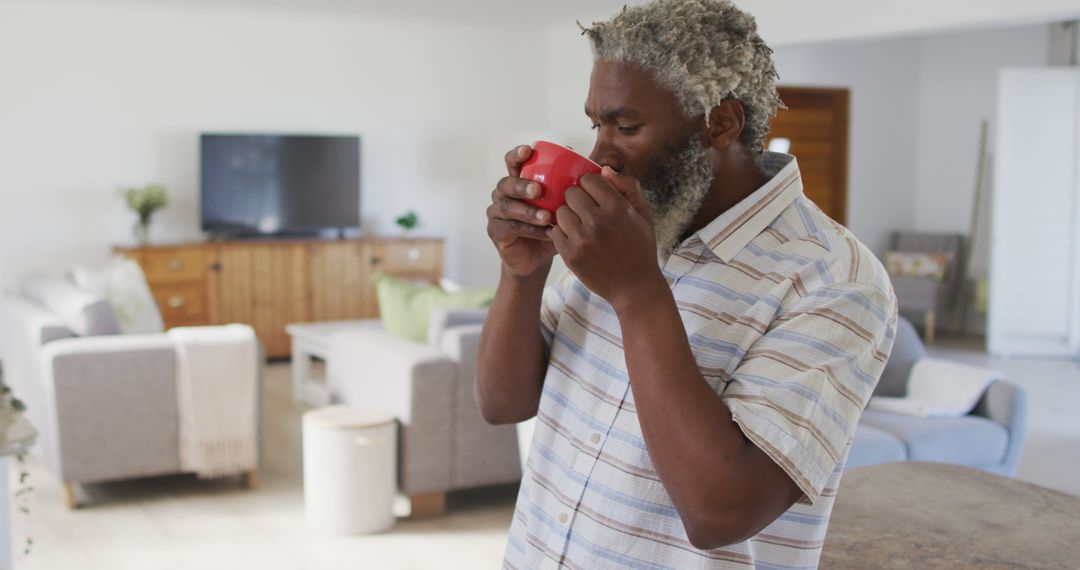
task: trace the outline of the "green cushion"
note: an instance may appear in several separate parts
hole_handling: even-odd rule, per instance
[[[407,339],[422,343],[427,343],[428,322],[433,309],[465,308],[484,308],[490,305],[495,293],[494,289],[482,289],[448,292],[435,285],[420,284],[388,276],[378,276],[373,279],[376,290],[381,318],[384,328],[388,332]]]

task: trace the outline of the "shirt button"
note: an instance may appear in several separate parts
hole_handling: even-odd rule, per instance
[[[594,444],[595,444],[599,442],[601,438],[601,436],[599,433],[595,433],[591,435],[590,441]]]
[[[566,523],[568,519],[568,515],[565,513],[561,513],[558,515],[558,519],[561,524],[565,524]]]

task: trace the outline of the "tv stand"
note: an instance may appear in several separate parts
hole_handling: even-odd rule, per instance
[[[269,357],[289,357],[292,345],[284,327],[289,323],[377,318],[379,314],[372,277],[383,274],[435,283],[442,277],[444,241],[437,238],[346,238],[341,231],[336,239],[316,238],[282,238],[257,240],[231,239],[168,246],[118,247],[113,250],[140,263],[167,327],[235,323],[252,324]]]

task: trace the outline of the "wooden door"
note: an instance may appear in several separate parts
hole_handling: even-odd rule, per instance
[[[802,174],[805,194],[828,215],[841,224],[846,224],[846,209],[848,154],[849,90],[843,89],[788,87],[779,87],[778,91],[782,100],[788,108],[780,111],[774,120],[766,142],[767,147],[774,138],[786,138],[791,142],[789,153],[796,156]]]
[[[286,323],[309,321],[306,248],[301,244],[226,244],[216,248],[210,274],[211,312],[213,323],[220,324],[237,322],[250,324],[264,344],[268,357],[285,357],[291,353],[290,340],[285,331]]]
[[[318,321],[375,318],[378,314],[374,291],[371,282],[372,253],[368,242],[364,241],[315,242],[309,245],[311,296],[311,320]]]

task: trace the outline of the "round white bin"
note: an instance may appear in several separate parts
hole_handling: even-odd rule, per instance
[[[307,411],[303,416],[303,461],[305,506],[307,523],[310,529],[323,534],[338,535],[373,533],[387,530],[393,527],[396,521],[392,508],[397,488],[397,419],[391,414],[375,410],[336,406]]]

